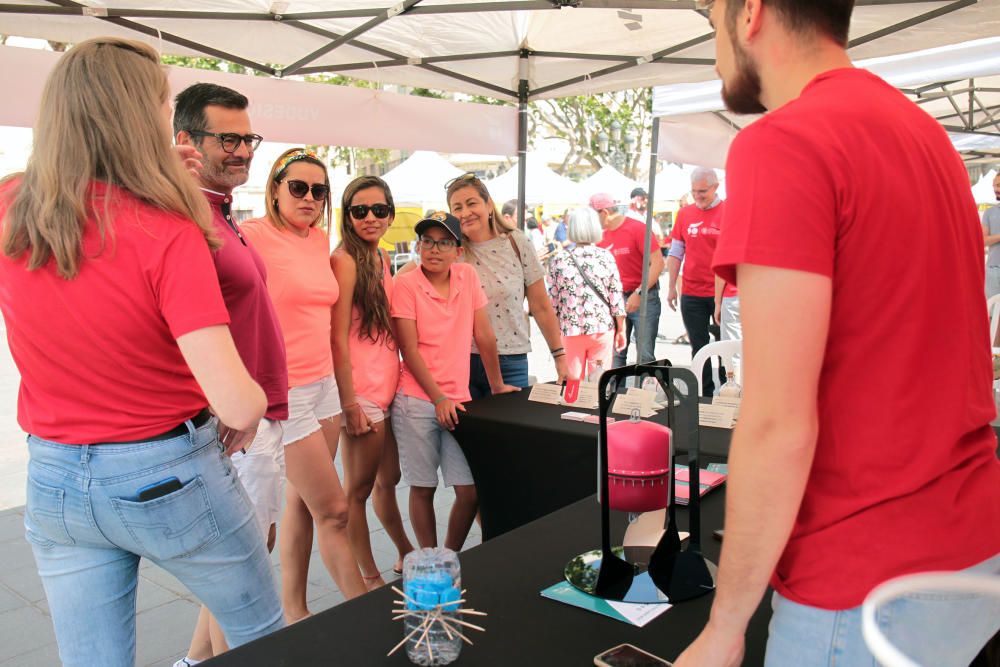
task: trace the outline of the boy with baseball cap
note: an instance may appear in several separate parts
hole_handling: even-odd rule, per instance
[[[518,390],[502,382],[495,338],[486,308],[488,302],[474,267],[460,262],[462,237],[459,220],[448,213],[438,212],[416,224],[420,262],[419,269],[397,277],[391,311],[397,330],[397,341],[404,363],[398,392],[392,406],[393,427],[399,448],[402,474],[410,487],[410,517],[420,547],[437,546],[436,522],[433,500],[438,483],[437,468],[441,469],[445,485],[455,488],[455,498],[444,546],[459,552],[464,543],[478,507],[473,477],[463,453],[452,434],[464,402],[469,400],[470,348],[475,338],[494,395]]]

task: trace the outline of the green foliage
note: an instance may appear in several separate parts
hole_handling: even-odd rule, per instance
[[[529,147],[540,139],[555,137],[567,140],[570,150],[563,164],[562,173],[571,172],[581,165],[589,165],[588,171],[596,170],[607,163],[619,167],[626,176],[636,179],[641,165],[640,155],[649,148],[652,113],[652,89],[645,88],[608,93],[541,100],[529,103]],[[634,134],[636,141],[629,154],[625,154],[625,138],[630,132]],[[621,126],[617,144],[611,139],[612,125],[616,120]],[[609,136],[608,147],[602,151],[597,137],[603,133]],[[623,158],[623,164],[615,164],[615,157]]]

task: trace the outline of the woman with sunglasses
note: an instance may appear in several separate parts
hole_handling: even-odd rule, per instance
[[[466,261],[475,267],[490,303],[489,315],[496,337],[504,383],[519,387],[528,387],[528,368],[527,353],[531,350],[529,321],[523,310],[523,301],[527,298],[530,312],[546,340],[554,361],[558,379],[567,379],[567,365],[559,324],[546,291],[543,269],[532,244],[521,231],[507,226],[483,182],[470,172],[446,184],[446,196],[451,213],[460,220],[463,235]],[[477,349],[473,341],[470,381],[470,392],[473,399],[491,395],[489,383]]]
[[[348,539],[346,497],[333,464],[339,437],[341,408],[331,351],[331,310],[339,297],[339,288],[329,264],[329,239],[318,223],[330,221],[329,182],[325,165],[312,153],[298,147],[284,152],[273,165],[265,187],[266,217],[244,223],[241,229],[260,254],[266,264],[268,289],[281,325],[286,348],[289,383],[289,419],[282,424],[287,479],[285,508],[280,524],[279,537],[283,601],[287,620],[291,623],[309,615],[306,599],[306,581],[315,520],[321,557],[335,582],[348,600],[366,591]]]
[[[344,414],[343,460],[349,512],[348,532],[367,587],[371,589],[385,585],[372,554],[366,511],[367,498],[372,495],[375,512],[397,549],[398,559],[393,571],[401,575],[402,558],[413,548],[406,534],[396,499],[395,489],[400,480],[399,457],[389,418],[389,408],[395,395],[400,373],[400,362],[390,312],[393,284],[388,256],[377,246],[394,220],[394,204],[388,184],[376,176],[362,176],[349,183],[342,196],[341,243],[330,258],[342,294],[334,307],[333,352],[337,382]]]
[[[284,624],[265,545],[208,407],[228,426],[243,430],[255,427],[268,406],[265,394],[244,367],[227,326],[229,318],[209,248],[220,247],[206,200],[171,148],[169,86],[158,52],[142,42],[106,37],[79,42],[57,62],[44,87],[31,156],[25,171],[0,184],[0,304],[12,356],[21,374],[17,422],[30,436],[24,525],[44,587],[63,666],[134,665],[136,593],[140,558],[174,574],[212,611],[232,647],[278,630]]]

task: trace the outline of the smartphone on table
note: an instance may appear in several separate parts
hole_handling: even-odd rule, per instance
[[[598,654],[594,659],[594,664],[601,667],[672,667],[672,663],[640,649],[630,644],[625,643]]]

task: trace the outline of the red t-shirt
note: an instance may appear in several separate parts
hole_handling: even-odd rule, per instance
[[[814,460],[796,523],[771,581],[776,590],[794,601],[833,610],[857,606],[874,586],[894,576],[921,571],[962,569],[1000,553],[1000,464],[990,420],[995,417],[987,317],[982,288],[984,280],[982,233],[965,169],[940,125],[891,86],[863,69],[839,69],[816,76],[798,98],[746,128],[733,142],[727,165],[728,199],[724,230],[715,255],[715,268],[726,280],[734,280],[736,264],[746,263],[793,269],[831,277],[833,300],[818,397],[819,431]]]
[[[0,309],[4,317],[10,351],[21,375],[18,403],[18,422],[23,430],[41,438],[68,444],[132,441],[164,433],[197,413],[208,404],[182,356],[175,339],[183,334],[229,321],[210,252],[201,231],[191,221],[141,202],[126,191],[97,182],[92,187],[94,210],[104,211],[104,193],[109,195],[110,228],[104,250],[93,218],[85,224],[80,272],[70,281],[58,276],[54,262],[34,271],[26,270],[27,254],[15,260],[0,254]],[[17,185],[11,181],[0,189],[0,220],[5,215]]]
[[[671,233],[671,238],[684,242],[683,278],[681,290],[684,295],[699,297],[714,297],[715,289],[712,262],[720,232],[726,202],[721,202],[716,206],[703,210],[692,204],[678,210],[677,218]],[[727,297],[736,295],[735,287],[728,283],[723,295]]]
[[[610,251],[614,257],[618,268],[622,284],[623,291],[627,293],[635,291],[641,287],[643,267],[643,252],[646,229],[644,225],[629,217],[625,217],[621,225],[613,230],[605,229],[601,240],[597,245]],[[649,248],[650,254],[659,252],[656,240],[651,236]]]
[[[288,375],[284,342],[278,318],[267,289],[265,263],[249,240],[232,225],[231,206],[232,198],[219,193],[203,190],[210,203],[217,233],[225,244],[213,254],[223,297],[231,320],[230,329],[237,350],[250,375],[263,389],[269,403],[265,416],[270,419],[283,420],[288,418]]]

